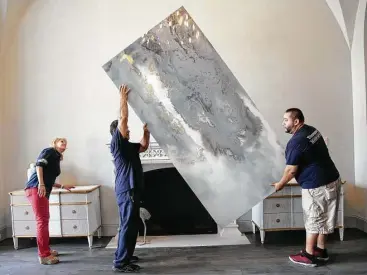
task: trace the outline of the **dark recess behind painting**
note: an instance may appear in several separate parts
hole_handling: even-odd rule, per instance
[[[144,173],[145,181],[145,190],[143,196],[143,207],[147,209],[151,215],[150,220],[146,221],[147,229],[147,235],[153,236],[164,235],[210,234],[217,234],[217,225],[211,216],[179,173],[176,168],[166,168],[164,169],[153,170]],[[141,222],[139,230],[141,237],[144,232],[143,225]]]

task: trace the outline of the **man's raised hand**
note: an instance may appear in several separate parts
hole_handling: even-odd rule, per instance
[[[121,85],[120,88],[120,95],[123,96],[127,97],[127,96],[130,91],[130,90],[127,85]]]
[[[147,123],[145,123],[143,127],[144,132],[149,132],[147,125]]]

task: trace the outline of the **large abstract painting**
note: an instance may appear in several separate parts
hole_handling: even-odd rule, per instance
[[[272,183],[280,179],[284,163],[283,149],[278,142],[276,136],[244,89],[224,62],[187,11],[181,7],[102,66],[116,87],[126,83],[131,89],[128,100],[130,105],[143,122],[147,123],[152,135],[170,158],[177,169],[201,202],[220,227],[224,227],[248,211],[273,191]]]

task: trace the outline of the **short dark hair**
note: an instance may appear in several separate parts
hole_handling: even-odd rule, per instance
[[[286,110],[286,113],[291,113],[291,115],[293,119],[297,119],[302,123],[304,123],[305,119],[303,113],[300,109],[296,108],[290,108]]]
[[[115,120],[111,122],[110,127],[110,132],[112,136],[113,134],[114,133],[118,126],[118,120]]]

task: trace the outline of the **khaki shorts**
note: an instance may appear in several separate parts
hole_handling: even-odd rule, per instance
[[[313,189],[302,189],[302,205],[304,216],[304,220],[305,228],[307,233],[316,234],[329,234],[333,233],[336,225],[337,220],[337,216],[340,198],[341,182],[342,181],[339,179],[329,184]]]

